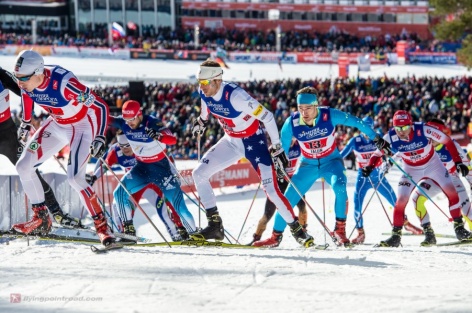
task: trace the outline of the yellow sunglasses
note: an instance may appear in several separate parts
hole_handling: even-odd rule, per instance
[[[393,127],[396,129],[394,130],[401,131],[406,131],[410,129],[411,125],[406,125],[404,126],[397,126]]]
[[[211,81],[210,79],[200,79],[198,80],[197,80],[200,85],[205,86],[209,85]]]

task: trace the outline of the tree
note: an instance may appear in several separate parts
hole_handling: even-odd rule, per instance
[[[458,57],[468,68],[472,68],[472,0],[430,0],[430,4],[434,9],[433,15],[441,17],[442,21],[434,27],[436,34],[436,38],[443,40],[450,40],[455,41],[462,40],[462,48],[457,53]]]

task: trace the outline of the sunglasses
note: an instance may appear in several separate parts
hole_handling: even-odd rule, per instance
[[[125,144],[121,145],[122,144],[118,145],[121,147],[119,148],[129,148],[130,146],[130,144]]]
[[[406,125],[404,126],[396,126],[394,127],[396,131],[406,131],[410,129],[411,125]]]
[[[205,86],[209,85],[211,81],[210,79],[200,79],[198,80],[197,80],[200,85]]]
[[[17,77],[15,76],[17,79],[18,80],[22,82],[26,82],[27,81],[34,75],[36,74],[34,72],[33,74],[26,76],[21,77]]]
[[[126,122],[130,122],[134,121],[137,117],[136,115],[135,117],[128,119],[123,118],[124,121]]]

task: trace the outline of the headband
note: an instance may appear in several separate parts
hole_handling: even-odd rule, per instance
[[[222,78],[223,70],[221,67],[214,67],[200,66],[200,71],[198,74],[198,79],[201,80],[203,79],[204,80],[208,79],[209,80],[215,79],[219,77],[220,79]]]
[[[318,102],[317,97],[315,94],[307,93],[302,93],[297,96],[297,105],[318,105]]]

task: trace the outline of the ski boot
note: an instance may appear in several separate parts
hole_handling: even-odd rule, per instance
[[[363,244],[365,240],[365,232],[363,228],[357,228],[357,230],[358,234],[356,238],[355,238],[350,242],[353,244]]]
[[[180,238],[180,240],[189,240],[190,238],[190,237],[185,227],[181,226],[183,227],[178,227],[177,230],[179,234]]]
[[[48,210],[43,201],[43,203],[37,204],[33,204],[32,209],[34,214],[31,220],[27,222],[15,224],[12,226],[12,230],[27,235],[45,235],[49,233],[51,229],[52,223],[51,219],[49,216]]]
[[[423,230],[418,227],[417,227],[409,222],[406,215],[405,216],[404,221],[404,225],[403,225],[406,231],[408,231],[415,235],[421,235],[424,233]]]
[[[464,228],[464,224],[461,216],[458,218],[454,219],[454,228],[456,236],[459,241],[472,241],[472,233],[468,231]]]
[[[52,214],[55,221],[58,225],[74,228],[84,228],[79,219],[71,216],[68,213],[64,214],[62,210],[60,208],[54,211],[50,210],[51,214]]]
[[[101,241],[102,245],[106,246],[111,244],[115,242],[115,238],[111,232],[110,231],[106,220],[102,212],[100,212],[100,213],[92,217],[96,230],[98,236],[100,241]]]
[[[402,227],[393,227],[392,232],[392,236],[386,240],[384,241],[382,241],[376,246],[381,247],[399,247],[401,243],[402,229]]]
[[[256,242],[261,240],[261,235],[259,235],[255,233],[253,234],[253,238],[251,242],[245,245],[249,246],[253,245]]]
[[[271,237],[265,240],[255,241],[252,244],[252,246],[260,247],[273,248],[277,247],[279,246],[281,242],[283,237],[283,233],[282,232],[278,232],[274,230]]]
[[[216,207],[213,208],[206,211],[208,223],[207,227],[194,233],[190,235],[190,238],[194,240],[205,240],[214,239],[217,241],[222,241],[224,238],[224,230],[222,220],[220,216]]]
[[[434,231],[431,226],[431,222],[430,224],[429,222],[422,225],[424,230],[425,238],[423,242],[421,242],[420,246],[429,246],[436,245],[436,239]]]
[[[344,219],[336,218],[336,223],[334,231],[332,234],[337,240],[337,245],[342,245],[346,247],[350,247],[351,245],[349,239],[347,238],[345,229],[346,227],[346,220]]]
[[[298,243],[304,247],[310,247],[314,245],[314,241],[313,237],[306,232],[300,224],[297,218],[295,221],[291,223],[288,223],[289,226],[291,230],[291,232],[293,236]]]

